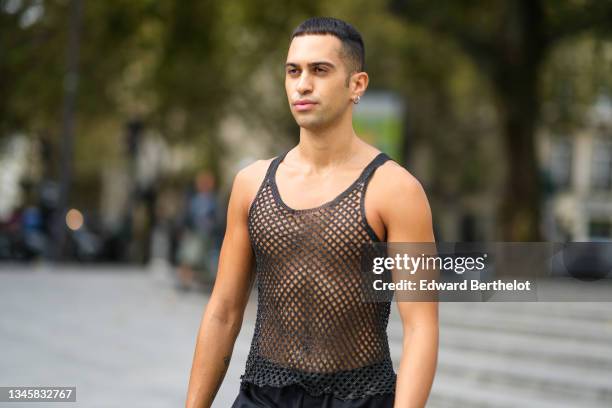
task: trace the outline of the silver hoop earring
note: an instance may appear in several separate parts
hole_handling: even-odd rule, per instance
[[[354,104],[358,104],[360,100],[360,96],[358,94],[353,101]]]

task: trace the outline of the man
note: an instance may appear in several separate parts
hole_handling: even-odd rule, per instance
[[[221,252],[217,280],[202,320],[195,350],[186,407],[210,407],[227,369],[253,281],[258,276],[258,314],[254,336],[239,394],[232,408],[267,407],[423,407],[427,401],[436,368],[438,341],[438,311],[436,302],[397,302],[404,329],[402,356],[397,376],[391,366],[386,331],[389,304],[363,302],[359,296],[359,261],[362,245],[381,241],[396,242],[434,242],[430,208],[421,184],[407,171],[378,150],[359,139],[352,128],[352,109],[367,89],[368,75],[364,71],[364,51],[362,38],[351,25],[333,18],[312,18],[304,22],[294,31],[286,62],[285,86],[291,111],[300,128],[300,143],[285,154],[270,160],[260,160],[240,171],[235,178],[229,202],[227,228]]]

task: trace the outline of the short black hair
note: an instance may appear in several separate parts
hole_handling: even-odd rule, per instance
[[[350,24],[342,20],[331,17],[314,17],[306,20],[299,25],[293,32],[291,38],[292,39],[298,36],[309,35],[332,35],[338,38],[342,44],[342,55],[348,62],[349,71],[360,72],[365,70],[365,49],[361,34]]]

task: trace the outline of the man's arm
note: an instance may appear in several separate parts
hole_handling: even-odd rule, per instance
[[[403,326],[403,347],[396,385],[395,408],[417,408],[425,407],[432,385],[437,364],[438,344],[438,302],[410,302],[396,301]],[[381,203],[381,217],[387,229],[387,242],[435,242],[430,207],[425,193],[419,181],[406,170],[398,165],[393,164],[384,167],[384,180],[390,180],[385,187],[385,196],[390,198]]]
[[[186,400],[186,408],[206,408],[210,407],[223,380],[229,365],[234,345],[241,328],[244,312],[253,283],[252,265],[253,257],[248,234],[247,217],[253,181],[252,172],[259,162],[240,171],[234,180],[228,206],[227,226],[221,249],[217,275],[211,296],[203,314],[197,338]]]

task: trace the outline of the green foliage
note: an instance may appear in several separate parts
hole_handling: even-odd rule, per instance
[[[203,164],[211,165],[224,153],[218,134],[220,122],[231,114],[268,131],[271,141],[298,135],[289,111],[283,84],[283,65],[292,29],[305,18],[315,15],[330,15],[351,21],[362,33],[366,42],[366,63],[373,89],[392,89],[407,100],[406,120],[413,142],[436,145],[438,177],[456,177],[443,185],[483,186],[490,173],[481,170],[490,164],[482,139],[502,131],[492,125],[500,121],[500,111],[491,109],[507,96],[524,91],[515,85],[535,83],[539,102],[546,104],[545,123],[580,123],[582,106],[587,106],[601,92],[609,92],[611,79],[609,43],[600,40],[610,33],[611,1],[517,1],[451,0],[435,2],[420,0],[373,1],[369,0],[308,1],[244,0],[112,0],[84,2],[77,106],[78,124],[77,157],[86,158],[87,173],[107,163],[109,156],[91,154],[91,150],[117,156],[121,154],[122,128],[125,121],[137,115],[172,142],[190,144],[201,150]],[[70,1],[16,1],[0,0],[0,136],[17,130],[59,138]],[[452,169],[458,157],[470,155],[475,159],[464,175]],[[32,9],[43,4],[44,11],[37,20],[32,18]],[[532,16],[534,20],[522,21],[524,16]]]

